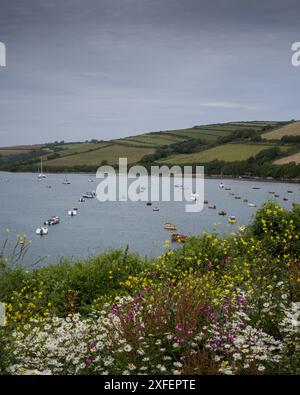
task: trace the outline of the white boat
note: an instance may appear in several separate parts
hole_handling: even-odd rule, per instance
[[[72,183],[66,178],[68,177],[66,177],[64,182],[62,184],[66,185],[70,185]]]
[[[38,180],[41,180],[46,178],[46,176],[47,175],[43,174],[43,167],[42,158],[41,156],[41,161],[40,174],[38,176]]]
[[[57,216],[51,216],[48,220],[44,222],[44,225],[55,225],[60,223],[60,218]]]
[[[37,228],[36,231],[36,235],[41,235],[39,236],[47,235],[48,233],[48,228],[46,227],[40,227],[42,228]]]
[[[81,196],[84,198],[94,198],[96,197],[96,193],[94,192],[87,192]]]
[[[77,214],[77,209],[73,209],[75,208],[68,210],[68,215],[71,216],[76,216]]]
[[[153,211],[159,211],[160,209],[160,207],[159,206],[155,206],[153,209]]]
[[[197,193],[191,193],[189,200],[192,201],[196,201],[199,196],[199,194]]]
[[[222,181],[219,185],[219,188],[223,189],[225,186],[223,182]]]
[[[256,204],[252,203],[248,203],[248,207],[256,207]]]
[[[79,202],[85,202],[85,200],[82,196],[79,200]]]

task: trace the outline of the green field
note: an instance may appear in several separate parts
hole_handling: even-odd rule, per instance
[[[66,168],[74,166],[85,165],[99,166],[104,160],[113,165],[118,163],[120,157],[128,157],[128,163],[135,163],[139,161],[143,156],[150,154],[154,152],[154,148],[144,148],[126,147],[121,145],[115,144],[111,144],[97,150],[82,153],[75,155],[67,156],[44,162],[45,167],[66,167]]]
[[[60,156],[64,156],[79,153],[89,152],[90,151],[99,149],[104,147],[110,144],[109,142],[102,142],[98,143],[85,143],[65,144],[57,147],[63,150],[59,151]]]
[[[229,162],[247,160],[248,158],[257,154],[261,151],[272,147],[272,145],[264,144],[225,144],[207,150],[191,154],[185,155],[179,155],[171,156],[164,160],[160,161],[160,163],[167,164],[185,164],[206,163],[217,159],[217,160]],[[282,150],[286,150],[290,147],[282,147],[281,146]]]

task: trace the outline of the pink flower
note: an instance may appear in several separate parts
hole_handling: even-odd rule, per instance
[[[88,346],[89,350],[90,350],[95,347],[95,345],[93,341],[90,341],[88,344]]]
[[[93,361],[92,357],[87,357],[85,360],[86,365],[89,366],[93,363]]]

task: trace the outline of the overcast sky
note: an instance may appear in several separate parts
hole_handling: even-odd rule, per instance
[[[0,67],[0,145],[34,143],[58,140],[74,141],[94,138],[109,139],[151,131],[187,127],[200,124],[238,120],[272,120],[299,119],[300,68],[291,66],[291,43],[300,40],[300,0],[262,0],[258,1],[240,0],[80,0],[0,0],[0,41],[5,43],[7,48],[7,68]]]

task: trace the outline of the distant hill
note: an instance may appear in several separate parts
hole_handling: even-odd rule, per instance
[[[82,142],[58,142],[43,144],[0,148],[0,169],[15,171],[38,171],[40,158],[43,157],[44,170],[54,172],[81,171],[94,172],[102,164],[117,165],[120,157],[127,157],[129,164],[142,163],[146,165],[154,164],[205,165],[208,172],[221,172],[225,174],[229,171],[235,173],[257,173],[253,161],[260,160],[266,170],[266,161],[269,165],[273,163],[281,165],[287,164],[288,158],[300,152],[300,140],[295,142],[284,142],[280,139],[286,135],[300,136],[300,122],[293,121],[287,122],[265,121],[249,121],[245,122],[233,122],[194,126],[186,129],[170,130],[155,132],[149,132],[134,136],[107,141],[97,140]],[[273,172],[278,166],[269,171]]]

